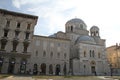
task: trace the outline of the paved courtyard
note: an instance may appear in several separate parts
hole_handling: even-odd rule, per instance
[[[50,76],[50,78],[46,76],[46,78],[38,78],[30,76],[9,76],[9,77],[2,79],[0,79],[1,80],[120,80],[120,79],[114,79],[110,77],[100,76],[91,76],[85,77],[81,76],[77,77],[73,77],[69,78],[71,77],[65,78],[61,76],[59,77],[55,77],[51,78]]]

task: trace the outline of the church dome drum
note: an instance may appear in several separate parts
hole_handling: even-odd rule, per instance
[[[73,18],[75,19],[72,19],[66,22],[65,26],[68,28],[66,29],[71,29],[72,32],[72,29],[77,29],[86,30],[87,27],[83,20],[82,20],[78,18]],[[68,30],[68,31],[69,31],[70,30]]]

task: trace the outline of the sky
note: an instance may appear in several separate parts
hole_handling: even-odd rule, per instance
[[[87,30],[88,30],[94,25],[98,26],[100,29],[100,34],[101,38],[106,39],[106,46],[108,47],[117,43],[120,43],[120,35],[119,37],[120,31],[120,0],[0,0],[0,8],[9,10],[19,12],[28,14],[35,15],[39,17],[38,20],[36,27],[35,25],[35,30],[34,34],[36,35],[40,35],[45,36],[51,35],[59,31],[61,31],[65,32],[65,23],[69,20],[75,18],[79,18],[83,20],[86,24],[87,26]]]

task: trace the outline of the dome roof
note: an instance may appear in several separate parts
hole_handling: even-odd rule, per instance
[[[76,28],[77,29],[85,29],[86,31],[86,27],[87,27],[83,20],[82,20],[78,18],[74,18],[66,22],[66,26],[72,26]]]
[[[75,18],[70,20],[66,23],[84,23],[84,21],[78,18]]]
[[[95,39],[89,36],[82,36],[77,39],[77,43],[84,42],[85,43],[89,43],[96,44],[95,40],[93,40]]]
[[[99,31],[99,28],[96,26],[92,26],[90,29],[90,31]]]

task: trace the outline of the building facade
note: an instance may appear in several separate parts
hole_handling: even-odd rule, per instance
[[[35,16],[24,14],[19,13],[5,10],[3,10],[1,8],[0,13],[0,63],[1,61],[0,66],[0,72],[3,73],[16,73],[20,72],[21,73],[25,73],[26,70],[28,65],[27,66],[28,62],[29,57],[30,59],[30,54],[32,46],[31,45],[31,41],[33,37],[34,26],[36,25],[38,17],[36,16]]]
[[[112,72],[114,75],[119,75],[120,73],[120,45],[117,44],[109,47],[107,47],[107,55],[108,61],[110,65]]]
[[[16,73],[26,74],[30,74],[51,75],[66,75],[70,74],[75,75],[102,75],[109,74],[109,68],[107,60],[106,52],[105,50],[106,46],[105,40],[100,38],[99,28],[96,26],[92,26],[89,33],[88,29],[87,31],[87,26],[84,22],[83,20],[76,18],[70,20],[66,22],[65,27],[65,32],[60,31],[52,35],[48,36],[43,36],[33,35],[35,25],[36,25],[38,17],[36,16],[20,13],[4,10],[0,9],[0,72],[3,73],[13,73],[18,74]]]

